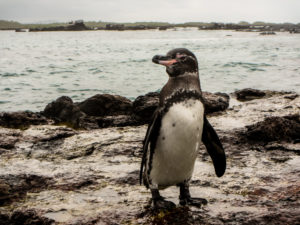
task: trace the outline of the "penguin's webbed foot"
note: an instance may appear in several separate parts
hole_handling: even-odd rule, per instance
[[[184,183],[179,184],[180,189],[180,193],[179,200],[180,205],[184,206],[186,205],[198,207],[199,207],[200,209],[201,205],[205,205],[209,202],[206,199],[202,198],[192,198],[190,194],[189,187],[189,182],[187,181],[182,182]]]
[[[173,202],[165,200],[160,194],[158,189],[151,189],[152,197],[152,201],[155,209],[166,209],[166,210],[175,208],[176,206]]]
[[[165,200],[163,197],[159,197],[161,198],[157,198],[152,200],[153,202],[154,208],[157,209],[164,209],[166,210],[175,208],[176,206],[173,202]]]
[[[209,202],[206,199],[202,198],[195,198],[188,197],[184,198],[180,198],[179,204],[183,206],[187,205],[192,206],[199,207],[199,208],[203,205],[205,205]]]

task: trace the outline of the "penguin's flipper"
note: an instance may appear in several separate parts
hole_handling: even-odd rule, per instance
[[[142,183],[143,175],[143,171],[146,160],[147,154],[149,150],[149,145],[150,143],[150,148],[153,150],[155,146],[159,131],[161,122],[161,117],[160,110],[157,109],[154,113],[153,116],[152,122],[150,123],[149,124],[144,141],[143,142],[143,153],[140,170],[140,184]]]
[[[207,119],[205,115],[204,116],[204,120],[202,137],[202,141],[206,147],[207,150],[213,162],[215,170],[217,176],[220,177],[225,173],[226,167],[226,159],[225,152],[222,145],[216,132]]]

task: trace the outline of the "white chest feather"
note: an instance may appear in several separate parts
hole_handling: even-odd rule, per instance
[[[198,100],[193,100],[191,99],[184,102],[177,103],[171,106],[168,112],[163,117],[160,131],[152,161],[152,169],[150,175],[153,185],[156,185],[161,188],[177,184],[191,178],[193,171],[199,145],[201,141],[203,125],[203,120],[204,108],[202,103]]]

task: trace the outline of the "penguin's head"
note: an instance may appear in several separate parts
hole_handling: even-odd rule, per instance
[[[174,77],[187,73],[194,73],[198,72],[198,65],[196,57],[192,52],[187,49],[183,48],[177,48],[168,52],[165,56],[163,55],[155,55],[152,59],[153,63],[160,64],[166,66],[166,70],[170,77]]]

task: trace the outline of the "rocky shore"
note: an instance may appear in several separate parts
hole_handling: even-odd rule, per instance
[[[251,89],[244,89],[231,94],[217,93],[204,93],[206,109],[209,120],[216,129],[225,148],[228,166],[225,175],[221,178],[216,178],[210,159],[203,146],[200,146],[199,156],[197,160],[191,186],[193,196],[206,198],[209,203],[200,209],[192,207],[178,207],[172,211],[153,211],[149,204],[150,192],[138,184],[138,176],[142,143],[149,120],[158,103],[158,93],[150,93],[139,97],[133,102],[121,96],[113,95],[96,95],[82,102],[74,103],[69,97],[63,96],[48,104],[42,112],[0,112],[0,224],[66,224],[70,225],[91,224],[246,224],[300,224],[300,98],[297,93],[285,92],[262,91]],[[178,188],[172,187],[163,191],[163,195],[178,204]]]

